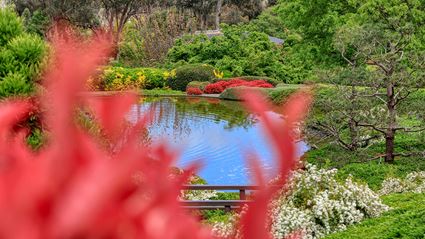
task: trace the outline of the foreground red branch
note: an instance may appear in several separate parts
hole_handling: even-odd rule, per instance
[[[137,102],[136,95],[126,95],[109,98],[83,99],[77,95],[84,89],[84,83],[106,58],[111,47],[103,37],[82,43],[69,35],[56,34],[57,38],[53,42],[54,50],[54,64],[46,76],[45,84],[48,94],[40,97],[47,112],[45,116],[49,127],[49,143],[37,154],[29,150],[23,141],[22,134],[14,126],[25,118],[31,107],[27,102],[6,102],[0,105],[0,213],[0,238],[44,239],[55,238],[177,238],[194,239],[213,238],[210,230],[182,209],[177,199],[182,186],[197,166],[190,167],[184,175],[169,178],[170,170],[176,160],[176,153],[168,150],[167,146],[163,144],[154,148],[140,144],[139,132],[146,125],[146,119],[131,127],[125,121],[125,115],[131,105]],[[307,94],[298,94],[291,99],[285,108],[286,120],[284,125],[280,125],[268,118],[264,111],[269,107],[252,94],[248,105],[261,116],[272,143],[276,146],[281,174],[286,176],[294,167],[297,160],[295,155],[293,125],[304,117],[311,98]],[[264,239],[269,237],[266,227],[266,208],[274,190],[265,188],[257,196],[257,202],[251,207],[241,221],[244,238]],[[83,106],[91,108],[105,135],[114,147],[108,148],[99,146],[97,140],[79,127],[74,120],[76,108]],[[257,166],[258,179],[262,174]]]

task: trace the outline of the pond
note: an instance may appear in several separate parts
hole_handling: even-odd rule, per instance
[[[197,174],[206,180],[210,185],[248,185],[253,184],[251,177],[251,171],[247,165],[245,158],[246,154],[254,150],[261,157],[261,165],[269,178],[273,177],[276,166],[273,160],[273,153],[262,131],[261,125],[253,114],[247,113],[239,102],[214,99],[178,97],[174,98],[160,97],[144,98],[139,105],[134,105],[129,116],[132,121],[136,121],[143,114],[150,109],[155,113],[147,131],[148,142],[157,142],[164,139],[173,147],[179,150],[181,154],[176,166],[183,168],[197,160],[201,160],[203,167]],[[303,142],[298,142],[299,155],[308,150],[308,146]],[[277,113],[270,111],[274,116],[281,117]]]

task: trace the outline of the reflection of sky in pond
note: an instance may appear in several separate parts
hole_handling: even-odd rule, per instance
[[[187,99],[159,98],[154,101],[141,104],[133,107],[130,118],[134,120],[138,114],[141,114],[151,107],[154,109],[154,119],[148,130],[149,139],[154,142],[165,138],[173,146],[181,150],[181,156],[177,164],[178,167],[184,167],[197,160],[202,159],[203,167],[198,174],[210,184],[221,185],[241,185],[252,184],[250,177],[250,171],[245,160],[246,153],[251,152],[257,153],[262,161],[262,167],[271,178],[276,164],[272,160],[272,153],[262,133],[260,124],[256,123],[254,117],[243,112],[238,102],[223,102],[211,104],[203,100],[190,103]],[[304,143],[299,143],[300,151],[304,153],[307,148]]]

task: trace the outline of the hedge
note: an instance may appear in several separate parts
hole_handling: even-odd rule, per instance
[[[189,65],[185,65],[175,69],[175,73],[168,78],[167,85],[174,90],[185,91],[188,84],[194,81],[205,82],[212,81],[215,76],[214,73],[215,68],[209,65],[203,64],[193,64]]]

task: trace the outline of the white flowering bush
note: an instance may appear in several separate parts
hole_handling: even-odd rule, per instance
[[[224,238],[222,239],[231,238],[238,238],[236,230],[236,220],[240,218],[237,216],[232,216],[228,222],[218,222],[214,223],[212,227],[212,231],[213,235],[219,238]]]
[[[350,178],[342,183],[336,180],[337,169],[328,170],[319,169],[315,166],[307,165],[306,170],[294,172],[293,176],[289,181],[286,189],[282,191],[281,195],[272,203],[270,208],[271,222],[271,232],[275,238],[283,238],[297,232],[301,234],[303,238],[320,238],[331,233],[343,230],[349,225],[359,222],[365,218],[370,217],[375,217],[388,210],[389,208],[381,202],[379,196],[366,186],[356,183]]]
[[[359,222],[365,218],[374,217],[379,216],[390,208],[383,204],[377,194],[372,191],[369,187],[355,182],[350,178],[346,179],[344,183],[336,180],[337,169],[328,170],[320,169],[312,165],[307,165],[306,170],[294,172],[287,185],[270,205],[270,230],[274,238],[278,239],[285,238],[291,238],[294,234],[299,236],[298,238],[308,239],[321,238],[328,234],[346,229],[347,226]],[[240,218],[236,216],[228,223],[219,222],[213,226],[213,231],[217,236],[237,235],[232,224]]]
[[[404,193],[408,192],[415,193],[425,193],[425,171],[422,171],[418,172],[413,172],[409,174],[404,178],[406,179],[390,178],[386,179],[382,184],[381,188],[379,192],[380,195],[385,195],[393,193]]]
[[[196,200],[194,201],[201,200],[210,200],[213,198],[217,197],[217,191],[213,190],[187,190],[181,192],[181,199],[188,200]]]

